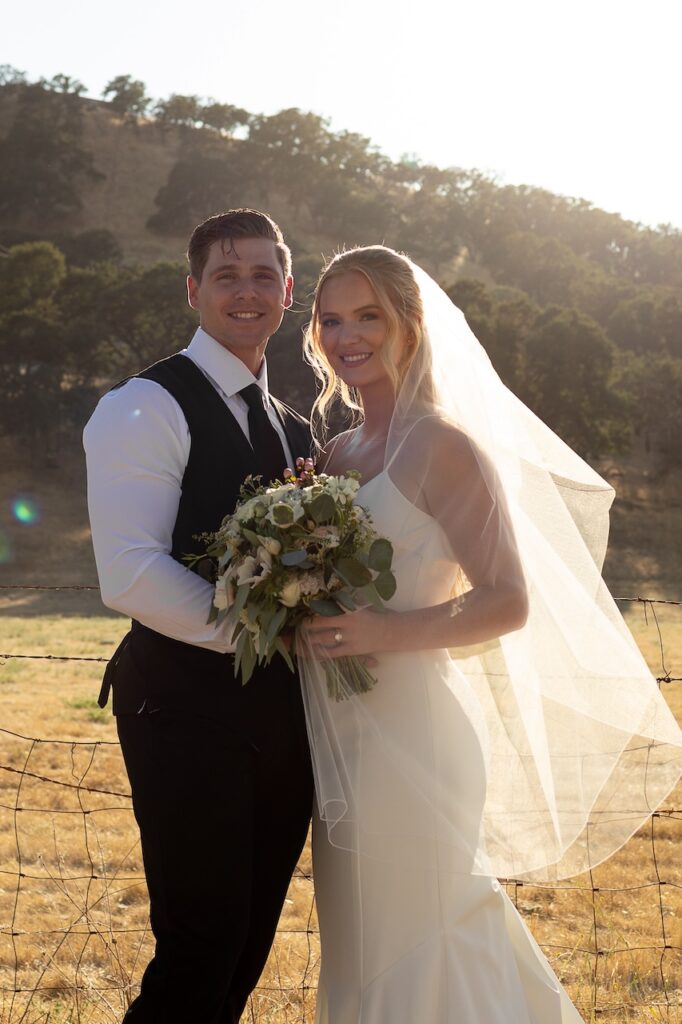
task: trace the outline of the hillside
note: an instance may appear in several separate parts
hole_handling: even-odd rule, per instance
[[[65,228],[73,235],[92,230],[105,229],[112,231],[120,245],[126,262],[152,263],[160,260],[183,261],[188,237],[185,231],[163,234],[149,230],[146,222],[155,211],[155,198],[188,144],[188,129],[160,126],[153,118],[139,119],[133,126],[125,117],[113,111],[109,103],[79,97],[83,118],[82,148],[93,154],[95,169],[104,176],[99,180],[81,182],[78,193],[83,207],[68,217],[68,224],[49,223],[47,232],[29,211],[23,213],[15,208],[0,214],[0,236],[7,240],[60,235]],[[337,245],[334,235],[317,232],[304,213],[294,214],[289,204],[273,190],[265,205],[268,211],[283,227],[290,243],[304,252],[331,253]],[[18,96],[10,90],[0,88],[0,139],[8,132],[16,113]],[[230,204],[226,196],[224,206],[228,209]]]
[[[6,157],[0,169],[0,280],[0,429],[5,437],[0,484],[4,498],[35,491],[48,515],[30,529],[13,521],[6,501],[0,531],[0,570],[6,578],[91,574],[82,492],[79,432],[99,393],[109,384],[184,344],[195,324],[185,304],[183,255],[191,228],[205,216],[233,205],[255,205],[268,210],[281,224],[295,255],[296,305],[270,349],[276,393],[303,409],[310,408],[314,385],[300,358],[300,333],[319,266],[338,246],[381,241],[405,250],[436,277],[463,311],[505,382],[579,452],[612,477],[621,494],[614,511],[614,552],[606,569],[616,581],[669,593],[678,585],[682,529],[682,234],[645,228],[580,201],[525,186],[501,187],[475,169],[437,168],[415,160],[391,162],[366,139],[348,132],[332,132],[324,118],[294,109],[265,117],[228,107],[206,108],[194,97],[172,97],[133,116],[118,93],[108,103],[61,91],[64,82],[0,84],[0,133]],[[56,546],[48,542],[56,530],[69,539]]]

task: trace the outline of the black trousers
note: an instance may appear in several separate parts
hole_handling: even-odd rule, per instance
[[[225,696],[217,708],[165,707],[162,701],[147,701],[140,713],[117,715],[118,732],[133,795],[134,811],[140,830],[156,949],[143,977],[141,991],[124,1018],[126,1024],[237,1024],[267,959],[290,879],[307,836],[312,800],[312,775],[298,678],[273,662],[271,668],[257,671],[245,687],[232,678],[220,680]]]

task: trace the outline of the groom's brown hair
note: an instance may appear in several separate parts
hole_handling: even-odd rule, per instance
[[[292,267],[291,252],[286,244],[281,230],[274,220],[264,213],[248,208],[239,208],[211,216],[195,228],[188,244],[187,257],[190,267],[190,273],[195,282],[200,282],[203,271],[206,264],[211,246],[217,241],[224,243],[247,238],[264,238],[273,240],[285,281],[290,277]]]

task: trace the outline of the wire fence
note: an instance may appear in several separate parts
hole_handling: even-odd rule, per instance
[[[108,740],[47,739],[0,727],[0,1024],[112,1024],[121,1020],[153,949],[141,855],[119,744]],[[682,860],[682,795],[677,790],[631,841],[608,862],[586,875],[555,885],[503,880],[510,894],[586,1020],[682,1022]],[[319,948],[309,850],[307,846],[292,881],[269,963],[246,1012],[249,1024],[313,1024]],[[633,597],[619,600],[641,607],[650,663],[655,650],[655,673],[660,686],[682,682],[669,659],[682,649],[682,602]],[[108,658],[77,654],[59,655],[16,650],[0,653],[0,673],[15,660],[42,662],[106,662]],[[93,587],[4,587],[0,590],[97,590]],[[677,713],[682,712],[681,690],[673,686],[668,694]],[[199,863],[187,866],[187,872],[202,870]]]

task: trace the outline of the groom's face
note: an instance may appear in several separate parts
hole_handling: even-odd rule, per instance
[[[293,278],[285,279],[274,242],[269,239],[257,238],[217,241],[212,245],[200,281],[188,276],[188,297],[190,305],[199,312],[201,326],[211,337],[240,358],[253,372],[257,373],[269,338],[280,326],[285,308],[291,306]]]

